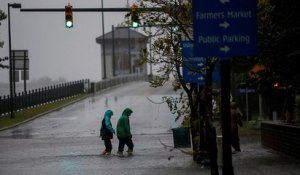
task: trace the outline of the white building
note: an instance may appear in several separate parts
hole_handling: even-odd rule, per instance
[[[147,47],[148,37],[138,32],[127,27],[118,27],[113,30],[105,34],[96,38],[96,42],[101,45],[101,52],[102,60],[101,58],[102,65],[102,69],[101,67],[103,79],[121,75],[136,73],[143,74],[147,74],[147,64],[139,64],[139,58],[141,49],[146,49]],[[105,42],[103,44],[103,38]]]

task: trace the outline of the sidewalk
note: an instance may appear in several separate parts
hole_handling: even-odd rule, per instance
[[[232,158],[234,170],[235,175],[300,175],[300,160],[295,159],[291,157],[281,154],[270,149],[266,148],[261,145],[259,136],[240,136],[241,142],[241,146],[242,152],[233,154]],[[220,168],[220,174],[222,174],[222,170]]]
[[[259,134],[254,136],[243,136],[240,138],[242,151],[232,155],[233,166],[235,175],[300,175],[300,160],[284,155],[262,146],[260,142],[260,138]],[[155,174],[164,175],[188,175],[193,174],[210,175],[210,167],[205,167],[201,165],[194,163],[191,156],[184,153],[177,149],[172,150],[169,146],[163,149],[156,149],[155,146],[145,142],[149,136],[145,138],[141,138],[137,136],[136,144],[140,144],[144,143],[146,145],[139,145],[136,151],[137,156],[132,158],[133,161],[138,156],[137,165],[143,162],[148,162],[149,164],[145,167],[141,168],[141,172],[137,173],[136,171],[130,173],[145,175]],[[166,145],[174,146],[170,136],[165,136],[161,141]],[[222,175],[222,168],[220,165],[219,171],[219,175]],[[163,145],[156,145],[158,148]],[[146,160],[151,159],[153,160]]]
[[[242,151],[239,153],[232,154],[232,160],[234,172],[235,175],[300,175],[300,161],[292,157],[285,155],[262,146],[260,142],[260,135],[250,136],[240,136],[241,143],[241,147]],[[211,175],[209,167],[204,167],[200,165],[193,165],[199,168],[197,174],[206,175]],[[189,174],[196,171],[191,166],[191,170],[188,166],[186,169],[186,173]],[[222,175],[222,167],[223,166],[219,165],[219,174]]]

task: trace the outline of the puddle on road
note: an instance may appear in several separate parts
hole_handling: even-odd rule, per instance
[[[9,138],[20,139],[29,139],[33,138],[32,129],[28,128],[26,129],[15,129],[11,131],[11,135],[5,136]]]

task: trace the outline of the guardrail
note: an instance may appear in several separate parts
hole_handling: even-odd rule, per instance
[[[13,107],[14,111],[16,111],[41,105],[68,98],[73,96],[78,95],[86,91],[86,87],[85,84],[89,84],[89,80],[78,80],[80,81],[69,82],[61,84],[30,90],[29,91],[16,94],[12,100],[13,100]],[[0,96],[0,116],[9,113],[11,108],[11,104],[10,101],[11,99],[9,95],[5,96]]]
[[[131,75],[124,76],[111,78],[112,79],[108,79],[97,82],[91,82],[91,92],[94,93],[107,89],[111,87],[117,86],[128,82],[137,81],[148,81],[149,77],[146,75],[135,74],[131,74]]]
[[[146,81],[150,78],[146,75],[135,74],[131,74],[126,76],[116,77],[96,82],[91,82],[87,79],[88,80],[82,80],[55,85],[42,88],[34,89],[35,90],[30,90],[26,93],[24,92],[16,94],[13,100],[13,105],[14,111],[16,111],[34,107],[53,102],[78,95],[84,93],[94,93],[116,86],[129,82],[136,81]],[[0,116],[8,114],[10,111],[10,96],[9,95],[5,96],[0,96]]]

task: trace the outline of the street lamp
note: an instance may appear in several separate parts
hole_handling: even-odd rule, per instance
[[[15,3],[12,4],[8,3],[8,26],[9,44],[9,70],[10,88],[10,117],[13,118],[14,116],[14,94],[13,83],[15,80],[15,75],[13,67],[13,61],[11,57],[11,34],[10,17],[10,7],[13,8],[21,8],[21,4]]]
[[[104,64],[103,69],[103,77],[101,78],[105,79],[107,78],[106,71],[106,55],[105,48],[106,50],[105,45],[105,38],[104,33],[105,35],[104,20],[104,13],[102,10],[102,43],[103,41],[102,46],[103,51],[102,52],[103,56],[102,54],[103,58],[103,66]],[[103,0],[101,0],[101,8],[103,8]]]

